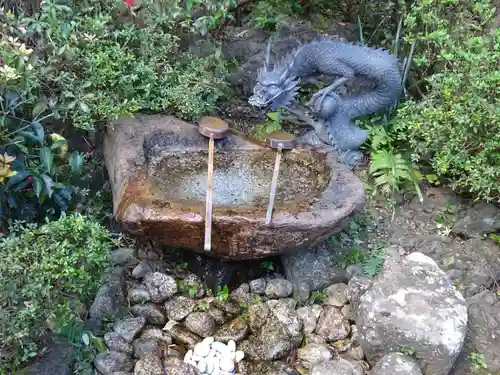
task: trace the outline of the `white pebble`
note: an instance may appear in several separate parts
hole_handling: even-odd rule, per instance
[[[194,354],[193,355],[191,359],[196,362],[198,362],[202,359],[204,358],[204,357]]]
[[[222,358],[219,363],[219,368],[224,371],[231,372],[233,372],[235,368],[235,364],[234,363],[231,359],[227,358]]]
[[[216,341],[213,343],[212,344],[212,348],[216,350],[218,352],[224,355],[225,354],[229,352],[229,350],[227,346],[224,343]]]
[[[213,337],[207,337],[201,341],[204,343],[210,345],[215,341]]]
[[[245,357],[244,352],[240,350],[238,350],[237,352],[236,350],[235,357],[235,362],[238,363]]]
[[[197,363],[196,362],[192,360],[187,360],[189,361],[183,361],[186,363],[193,365],[195,367],[197,367]]]
[[[215,367],[215,366],[214,362],[212,358],[207,358],[206,362],[207,366],[206,373],[210,375],[213,374]]]
[[[198,363],[197,367],[202,374],[207,372],[207,362],[202,358]]]
[[[205,357],[209,354],[211,350],[209,345],[203,342],[200,342],[195,345],[193,353],[194,354],[200,357]]]
[[[229,340],[227,344],[227,346],[229,350],[229,351],[234,352],[236,351],[236,344],[234,340]]]
[[[191,349],[187,351],[184,357],[184,362],[186,362],[192,360],[193,351]]]

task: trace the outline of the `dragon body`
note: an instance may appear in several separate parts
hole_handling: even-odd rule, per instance
[[[338,40],[320,40],[303,45],[283,58],[271,68],[271,40],[267,46],[264,66],[259,70],[253,94],[249,99],[250,104],[258,107],[283,108],[303,120],[308,116],[303,111],[296,109],[298,104],[295,100],[301,81],[319,74],[336,77],[331,84],[313,94],[308,104],[314,116],[322,120],[314,123],[324,127],[324,132],[314,126],[321,140],[335,147],[339,153],[342,162],[354,166],[361,161],[362,155],[359,149],[368,137],[368,133],[357,126],[354,120],[358,117],[373,114],[396,105],[402,88],[400,67],[398,59],[385,50],[372,48],[362,45],[349,43]],[[363,77],[374,83],[374,88],[361,93],[340,95],[336,91],[343,85],[358,76]]]

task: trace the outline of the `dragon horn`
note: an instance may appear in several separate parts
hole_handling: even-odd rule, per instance
[[[266,70],[269,70],[271,61],[271,49],[272,37],[270,37],[266,48],[266,52],[265,61],[264,65]]]

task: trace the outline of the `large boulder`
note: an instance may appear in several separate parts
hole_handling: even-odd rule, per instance
[[[417,359],[417,363],[425,375],[439,375],[448,374],[462,349],[467,329],[467,308],[464,298],[452,285],[446,275],[432,259],[416,251],[401,259],[396,252],[386,261],[380,273],[376,276],[366,292],[361,296],[356,318],[356,322],[360,335],[360,344],[370,363],[375,364],[385,355],[392,352],[411,351]]]
[[[213,215],[211,255],[229,259],[243,259],[260,258],[313,247],[343,229],[350,218],[361,210],[364,204],[364,191],[362,183],[351,171],[335,162],[335,153],[330,149],[313,148],[301,142],[292,150],[283,153],[271,226],[265,223],[269,191],[276,155],[275,151],[230,129],[225,139],[216,141],[213,180]],[[205,222],[208,140],[198,132],[197,126],[169,116],[137,114],[133,117],[123,117],[113,123],[104,140],[104,149],[106,164],[112,186],[114,215],[124,229],[164,244],[203,252]]]

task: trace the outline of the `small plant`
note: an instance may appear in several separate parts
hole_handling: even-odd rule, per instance
[[[399,352],[410,357],[415,357],[416,355],[415,349],[409,346],[405,346],[400,349]]]
[[[218,286],[217,289],[216,299],[223,302],[227,301],[229,297],[229,289],[227,285],[222,286],[224,287]]]
[[[326,295],[324,290],[315,290],[317,291],[313,291],[308,299],[305,303],[305,305],[311,305],[317,303],[317,304],[321,304],[326,299]]]
[[[180,263],[176,265],[176,268],[181,269],[187,269],[188,267],[188,263],[184,262],[185,263]]]
[[[195,309],[197,311],[205,312],[209,310],[210,306],[210,302],[206,300],[201,300],[203,301],[199,301],[196,306]]]
[[[350,249],[352,250],[344,251],[335,257],[334,261],[339,267],[346,268],[350,265],[359,265],[365,274],[372,277],[379,273],[385,261],[385,252],[383,249],[366,251],[362,251],[358,249]]]
[[[260,264],[261,268],[262,268],[266,269],[270,271],[274,271],[275,269],[274,265],[272,261],[264,261]]]
[[[281,131],[281,111],[271,112],[267,113],[268,121],[258,125],[256,125],[253,131],[253,135],[258,139],[263,140],[266,138],[267,134],[277,131]]]
[[[19,367],[30,358],[38,354],[37,339],[50,331],[60,333],[70,327],[82,322],[79,314],[91,300],[100,284],[102,276],[109,265],[109,248],[114,242],[109,232],[101,225],[78,214],[74,214],[40,225],[15,223],[8,236],[0,240],[0,251],[3,261],[0,265],[0,333],[0,367],[10,373]]]
[[[486,371],[488,368],[483,354],[472,352],[469,356],[471,371],[473,371],[474,375],[490,375],[490,373]]]

